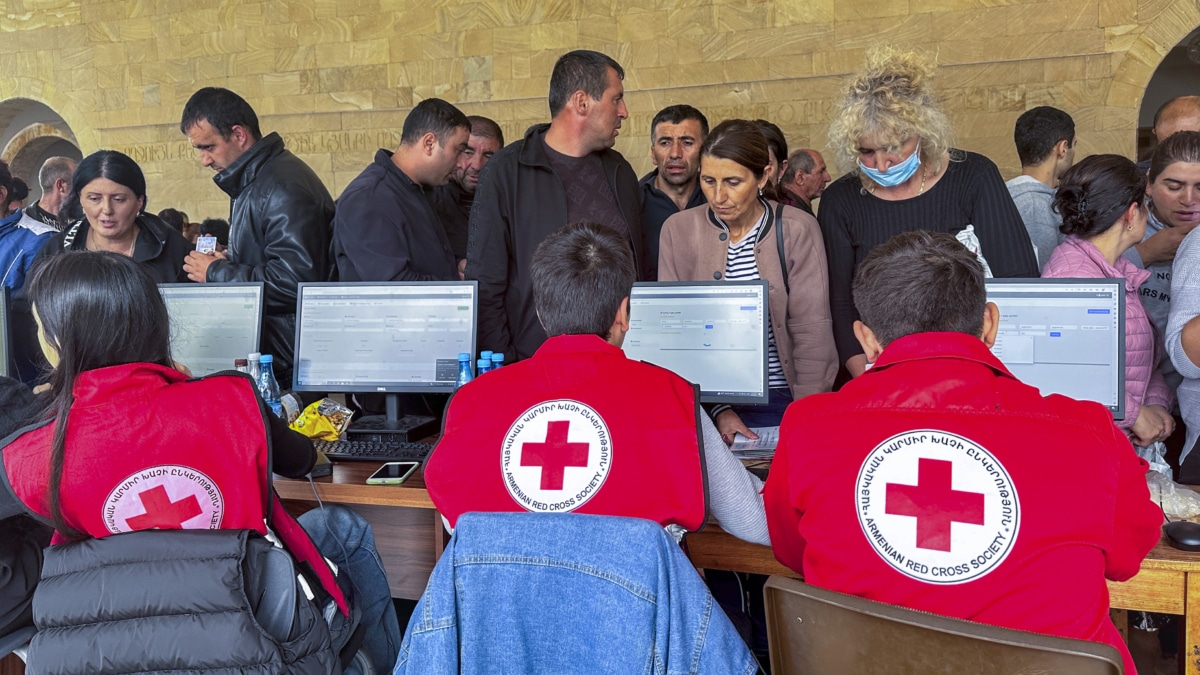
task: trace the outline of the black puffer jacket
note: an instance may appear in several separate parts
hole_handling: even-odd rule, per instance
[[[282,138],[276,133],[271,133],[257,142],[231,165],[213,179],[231,198],[228,260],[217,260],[208,269],[207,282],[265,282],[262,352],[273,354],[277,374],[290,380],[295,329],[295,306],[299,281],[327,281],[331,269],[329,251],[335,202],[321,180],[311,168],[285,148]]]
[[[149,530],[49,547],[33,604],[38,632],[30,647],[26,673],[41,675],[93,672],[134,674],[170,672],[328,675],[341,672],[341,665],[333,650],[329,630],[318,608],[297,588],[296,573],[287,553],[250,531]]]

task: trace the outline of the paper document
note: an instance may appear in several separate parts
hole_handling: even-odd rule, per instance
[[[753,440],[740,434],[736,434],[731,450],[738,458],[761,458],[773,456],[776,447],[778,443],[779,426],[765,427],[751,428],[751,430],[758,435],[758,439]]]

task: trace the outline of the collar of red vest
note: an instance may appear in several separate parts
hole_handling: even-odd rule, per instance
[[[132,394],[139,394],[187,379],[186,375],[174,369],[151,363],[133,363],[113,366],[86,371],[78,376],[73,389],[75,400],[74,405],[103,405]]]
[[[549,338],[535,351],[535,356],[540,356],[586,352],[591,353],[606,353],[611,355],[625,357],[622,349],[612,345],[595,334],[575,334],[573,335],[561,335]]]
[[[1002,375],[1016,379],[992,353],[980,338],[957,332],[927,332],[908,335],[893,341],[885,348],[871,370],[878,370],[901,363],[934,359],[957,359],[975,362],[987,366]]]

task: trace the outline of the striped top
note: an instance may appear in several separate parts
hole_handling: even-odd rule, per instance
[[[765,208],[763,214],[756,225],[737,243],[732,243],[732,239],[727,251],[725,277],[729,281],[750,280],[760,280],[755,254],[755,246],[760,232],[770,214],[770,210]],[[768,316],[768,387],[788,389],[787,381],[783,372],[771,323]]]

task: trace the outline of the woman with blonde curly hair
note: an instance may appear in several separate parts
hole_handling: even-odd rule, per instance
[[[850,293],[854,272],[873,247],[900,233],[919,230],[952,233],[978,251],[996,277],[1038,277],[1038,266],[1034,250],[1020,216],[994,163],[982,155],[950,147],[952,131],[948,116],[941,110],[931,85],[933,68],[915,53],[881,49],[868,55],[865,68],[851,83],[833,118],[828,139],[840,165],[856,167],[825,189],[818,214],[828,258],[831,312],[840,361],[854,377],[864,372],[866,361],[852,327],[859,318]]]

